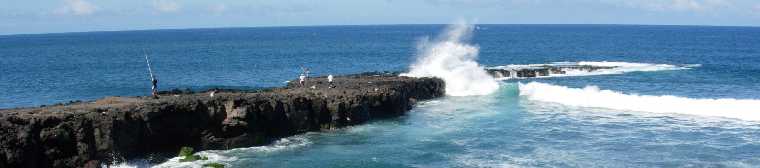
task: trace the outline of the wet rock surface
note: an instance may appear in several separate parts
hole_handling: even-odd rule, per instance
[[[505,78],[532,78],[548,76],[552,74],[565,74],[569,71],[577,71],[590,72],[609,69],[619,68],[615,66],[604,66],[582,65],[524,65],[526,66],[499,68],[485,68],[486,72],[493,77],[498,79]]]
[[[148,97],[110,97],[90,102],[75,102],[64,105],[0,110],[0,167],[93,167],[118,160],[151,157],[159,161],[175,154],[183,146],[189,146],[200,150],[233,148],[265,145],[279,138],[306,132],[338,128],[362,123],[374,119],[392,117],[402,115],[418,101],[444,96],[444,83],[441,79],[400,77],[386,74],[364,74],[350,76],[336,77],[333,89],[324,78],[310,78],[304,86],[291,82],[286,87],[257,92],[226,90],[217,91],[212,98],[211,92],[177,94],[165,92],[159,100]]]

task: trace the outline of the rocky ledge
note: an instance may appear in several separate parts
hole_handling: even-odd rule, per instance
[[[338,128],[363,123],[369,120],[403,115],[417,101],[444,96],[444,83],[441,79],[399,77],[395,75],[365,75],[336,77],[335,88],[329,88],[325,78],[311,78],[304,88],[291,83],[286,87],[257,92],[221,91],[211,96],[210,92],[187,94],[167,94],[158,99],[147,97],[109,97],[94,101],[42,107],[0,110],[0,167],[97,167],[102,164],[137,158],[165,158],[176,153],[183,145],[200,149],[225,149],[265,145],[279,138],[307,132]]]
[[[619,68],[616,66],[597,66],[593,65],[561,64],[539,64],[535,65],[524,65],[502,66],[490,68],[485,69],[488,74],[495,78],[500,79],[515,79],[530,78],[543,77],[553,75],[562,74],[566,74],[570,71],[591,72],[610,69]]]

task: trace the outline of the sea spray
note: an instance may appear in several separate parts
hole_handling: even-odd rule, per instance
[[[693,115],[722,117],[749,120],[760,121],[760,100],[750,99],[701,99],[681,97],[669,95],[664,95],[660,96],[628,94],[610,90],[603,90],[593,85],[582,88],[573,88],[537,82],[531,82],[526,84],[519,83],[519,94],[524,97],[530,100],[556,103],[573,106],[607,108],[612,109],[662,113],[675,113]]]
[[[421,41],[418,46],[417,60],[410,68],[410,72],[401,75],[403,76],[420,77],[437,77],[443,79],[446,84],[446,94],[452,96],[486,95],[495,92],[499,87],[498,82],[485,71],[476,61],[479,51],[479,47],[464,42],[469,39],[473,31],[473,26],[462,22],[463,23],[454,24],[447,27],[444,34],[439,35],[433,42],[426,39]]]

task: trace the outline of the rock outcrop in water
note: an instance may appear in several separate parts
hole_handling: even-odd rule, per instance
[[[183,146],[190,146],[199,149],[225,149],[263,145],[279,138],[306,132],[337,128],[362,123],[373,119],[398,116],[409,110],[416,101],[444,96],[444,83],[441,79],[400,77],[393,75],[360,75],[335,78],[337,88],[329,88],[325,78],[312,78],[305,88],[292,83],[285,87],[256,93],[223,91],[210,97],[209,93],[166,95],[157,100],[147,97],[110,97],[95,101],[44,107],[0,110],[0,167],[96,167],[105,162],[111,162],[115,159],[125,159],[153,157],[160,158],[173,155]]]
[[[553,74],[565,74],[569,71],[576,71],[591,72],[601,70],[617,68],[616,66],[604,66],[582,65],[526,65],[524,66],[511,67],[507,67],[487,68],[486,70],[491,76],[498,79],[503,78],[533,78],[538,77],[549,76]]]

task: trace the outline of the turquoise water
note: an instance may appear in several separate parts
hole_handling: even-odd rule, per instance
[[[760,164],[760,125],[755,122],[672,114],[666,115],[651,113],[593,108],[583,108],[529,101],[519,97],[517,85],[506,82],[499,91],[493,95],[469,97],[449,97],[423,103],[402,118],[372,122],[367,124],[329,132],[312,133],[286,138],[268,146],[247,148],[224,151],[207,151],[202,153],[233,167],[754,167]],[[172,160],[159,166],[168,167],[184,167],[192,164],[181,164]]]
[[[448,97],[421,103],[406,116],[328,132],[312,133],[285,138],[269,146],[202,152],[215,161],[234,167],[756,167],[760,162],[760,75],[760,28],[743,27],[578,25],[477,25],[470,43],[479,47],[478,62],[484,66],[590,61],[597,62],[648,63],[623,73],[524,80],[500,80],[498,92],[482,96]],[[354,73],[368,71],[407,71],[416,58],[418,41],[425,36],[433,37],[443,30],[443,25],[395,26],[345,26],[171,30],[0,36],[0,108],[27,107],[82,99],[89,100],[111,95],[147,95],[151,89],[142,53],[150,53],[162,89],[184,87],[200,89],[219,86],[248,88],[282,86],[284,81],[296,78],[302,64],[318,75]],[[171,160],[162,164],[146,164],[161,167],[186,167],[200,163],[180,163]],[[145,166],[139,160],[121,166]],[[669,67],[647,71],[660,63]]]

